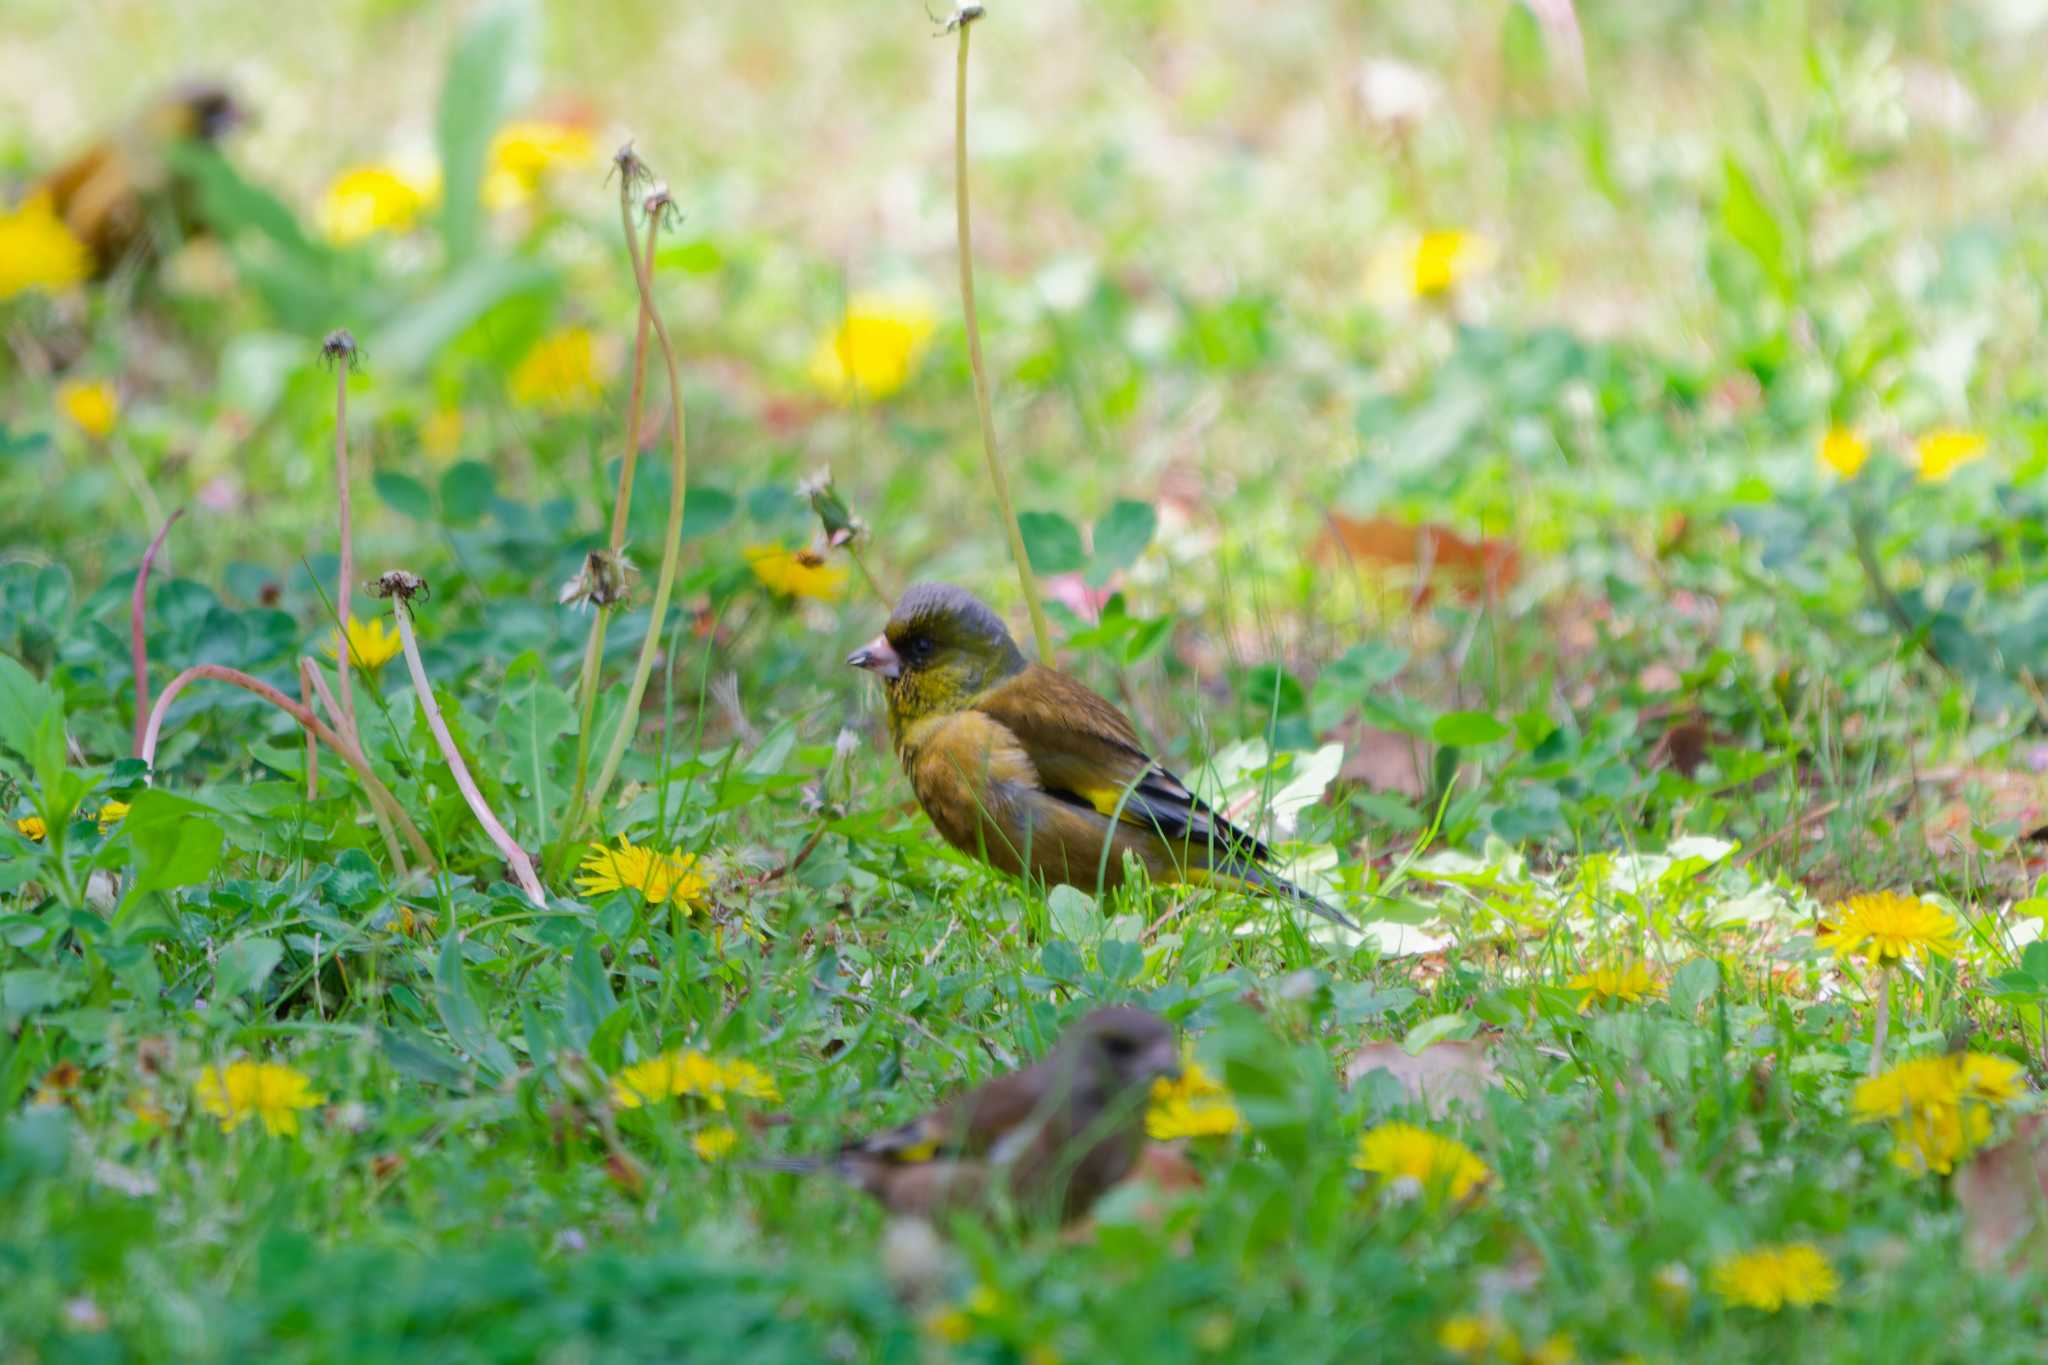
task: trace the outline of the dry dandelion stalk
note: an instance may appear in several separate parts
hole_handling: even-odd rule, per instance
[[[669,384],[672,467],[668,521],[646,634],[607,754],[585,799],[573,805],[563,845],[572,844],[591,814],[602,802],[636,728],[636,719],[661,643],[680,552],[687,477],[684,401],[676,355],[670,335],[654,301],[650,251],[645,259],[634,248],[630,202],[622,197],[622,218],[626,224],[628,252],[642,304],[662,354]],[[672,205],[666,189],[658,186],[646,197],[645,206],[650,234],[657,233]]]
[[[579,673],[577,747],[570,808],[572,826],[583,808],[603,651],[611,610],[627,596],[632,574],[625,553],[625,539],[641,435],[648,339],[652,323],[650,296],[642,292],[637,317],[625,442],[616,489],[607,551],[591,553],[578,577],[563,589],[562,601],[588,604],[595,610]],[[612,163],[620,181],[620,214],[629,259],[635,263],[636,282],[643,271],[651,280],[659,223],[651,221],[642,257],[634,222],[632,194],[652,176],[629,142],[616,153]]]
[[[980,337],[973,282],[966,131],[969,39],[973,24],[985,14],[980,3],[963,4],[946,26],[958,34],[955,103],[956,218],[959,270],[964,319],[980,430],[990,478],[1003,520],[1031,620],[1034,639],[1040,660],[1050,665],[1054,660],[1051,634],[1000,459],[992,415],[992,402]]]
[[[507,863],[521,889],[536,908],[545,908],[548,900],[525,850],[515,841],[483,797],[445,723],[423,665],[411,620],[411,600],[425,596],[426,583],[414,575],[398,571],[382,574],[373,590],[376,596],[389,599],[415,694],[430,730],[468,807]]]
[[[317,717],[310,709],[290,699],[273,687],[239,670],[222,665],[198,664],[179,673],[156,698],[148,718],[138,756],[153,769],[163,721],[171,703],[186,686],[204,679],[226,682],[257,695],[291,716],[300,726],[338,753],[357,775],[373,805],[380,806],[392,818],[408,844],[426,867],[436,866],[431,850],[390,791],[375,774],[359,748]]]
[[[335,607],[342,642],[338,686],[343,723],[351,737],[356,731],[350,673],[355,658],[346,627],[350,616],[353,573],[352,522],[346,400],[348,374],[359,362],[359,349],[351,333],[344,329],[336,329],[323,340],[321,354],[335,369],[337,380],[335,432],[335,455],[339,536],[339,565]]]
[[[134,676],[135,704],[135,724],[134,745],[138,756],[141,751],[150,704],[146,631],[146,590],[151,571],[172,526],[185,513],[179,508],[164,520],[147,548],[136,573],[131,599],[131,653]]]

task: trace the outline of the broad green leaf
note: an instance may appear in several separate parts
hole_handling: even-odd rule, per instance
[[[61,725],[62,705],[54,690],[30,674],[24,666],[10,656],[0,654],[0,743],[27,761],[33,761],[36,753],[35,735],[49,716],[56,715]]]
[[[1776,289],[1782,294],[1790,291],[1794,272],[1788,255],[1785,233],[1776,216],[1758,192],[1753,181],[1731,154],[1723,159],[1724,188],[1720,216],[1723,230],[1755,260]]]
[[[82,974],[58,969],[35,968],[11,971],[0,975],[0,1014],[13,1021],[66,1002],[83,992],[85,984]]]
[[[460,934],[450,932],[444,938],[435,973],[434,990],[436,1008],[454,1044],[472,1060],[495,1077],[502,1078],[513,1070],[513,1060],[507,1046],[491,1031],[467,981]]]
[[[553,291],[559,283],[556,273],[544,263],[526,259],[487,257],[476,259],[464,258],[447,280],[424,298],[385,321],[365,343],[365,354],[374,360],[381,374],[401,376],[417,371],[480,320],[510,301]]]
[[[1718,988],[1720,980],[1720,966],[1713,958],[1695,957],[1682,965],[1673,973],[1668,989],[1668,998],[1673,1009],[1683,1016],[1689,1016]]]
[[[1148,503],[1125,500],[1114,504],[1094,528],[1092,561],[1088,571],[1088,581],[1096,587],[1106,583],[1111,575],[1135,562],[1150,542],[1157,528],[1157,513]]]
[[[1052,931],[1061,939],[1073,943],[1093,943],[1102,933],[1103,920],[1096,901],[1093,897],[1073,886],[1059,885],[1048,890],[1046,903]]]
[[[469,1072],[447,1048],[427,1034],[410,1027],[396,1028],[379,1026],[378,1033],[381,1050],[394,1067],[411,1078],[429,1084],[454,1088],[463,1087],[469,1078]]]
[[[1477,1022],[1465,1014],[1454,1012],[1434,1016],[1419,1023],[1402,1040],[1401,1047],[1409,1056],[1415,1056],[1433,1044],[1451,1040],[1469,1038],[1477,1029]]]
[[[381,499],[392,508],[413,519],[429,523],[434,519],[433,496],[423,484],[407,475],[395,471],[381,470],[373,474],[373,486]]]
[[[217,997],[232,998],[261,988],[275,969],[283,954],[283,944],[273,937],[253,937],[235,941],[219,952],[215,965],[215,986]]]
[[[481,191],[490,144],[499,124],[512,107],[521,65],[532,40],[533,6],[513,0],[502,0],[481,10],[457,42],[443,83],[436,132],[443,182],[442,233],[450,263],[466,262],[474,255],[482,235],[483,215]]]
[[[554,780],[553,746],[559,737],[574,731],[576,719],[572,698],[549,678],[538,654],[530,651],[513,660],[506,670],[494,732],[503,758],[498,769],[504,782],[524,788],[534,807],[535,828],[544,843],[547,837],[548,819],[558,784]]]
[[[1080,533],[1073,523],[1056,512],[1024,512],[1019,514],[1019,525],[1031,566],[1036,571],[1047,575],[1078,571],[1087,562]]]
[[[1511,733],[1508,726],[1488,713],[1473,711],[1448,713],[1438,718],[1432,728],[1432,737],[1438,744],[1462,748],[1467,748],[1494,743],[1506,738]]]
[[[686,490],[682,531],[683,539],[690,540],[713,534],[731,523],[737,512],[737,502],[731,493],[717,488],[692,486]]]
[[[136,874],[129,900],[148,892],[202,883],[209,878],[219,862],[225,836],[214,812],[203,804],[154,788],[137,794],[119,828],[134,850]]]
[[[453,526],[469,526],[480,520],[488,509],[495,495],[495,474],[490,466],[479,461],[465,460],[450,467],[441,479],[439,491],[443,518]]]

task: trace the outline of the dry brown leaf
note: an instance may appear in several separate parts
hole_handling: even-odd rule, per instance
[[[1421,771],[1428,758],[1429,747],[1417,738],[1395,731],[1385,730],[1354,720],[1338,726],[1328,737],[1344,744],[1346,756],[1338,776],[1343,780],[1360,783],[1372,790],[1419,797],[1427,790]]]
[[[1165,1191],[1175,1191],[1201,1188],[1203,1180],[1181,1146],[1148,1142],[1140,1150],[1132,1171],[1125,1179],[1146,1181]]]
[[[1364,1043],[1346,1064],[1344,1076],[1347,1087],[1379,1069],[1389,1072],[1411,1098],[1418,1100],[1432,1117],[1441,1117],[1454,1102],[1477,1107],[1486,1089],[1500,1084],[1499,1074],[1491,1058],[1491,1039],[1439,1041],[1412,1055],[1397,1041]]]
[[[1428,523],[1411,525],[1388,517],[1356,518],[1333,512],[1327,515],[1327,528],[1318,543],[1317,556],[1326,559],[1345,559],[1370,569],[1409,569],[1416,576],[1411,600],[1419,606],[1429,600],[1436,585],[1443,584],[1462,596],[1496,598],[1520,579],[1520,550],[1513,542],[1491,538],[1471,540],[1446,527]]]
[[[2021,839],[2038,837],[2048,825],[2048,778],[2028,772],[1975,768],[1960,773],[1947,788],[1953,798],[1938,808],[1926,821],[1923,834],[1930,852],[1947,857],[1969,843],[1972,827],[2003,826],[2016,829]]]
[[[1952,1188],[1965,1217],[1965,1242],[1975,1264],[1984,1271],[2006,1267],[2023,1241],[2030,1244],[2022,1263],[2038,1261],[2048,1250],[2048,1131],[2048,1115],[2035,1115],[2019,1119],[2012,1139],[1982,1150],[1955,1174]]]

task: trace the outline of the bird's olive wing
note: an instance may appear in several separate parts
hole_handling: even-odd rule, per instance
[[[1046,793],[1133,825],[1156,830],[1170,842],[1215,850],[1212,860],[1266,861],[1272,854],[1257,838],[1216,813],[1173,774],[1145,753],[1128,718],[1091,689],[1053,670],[1035,664],[978,697],[974,707],[998,721],[1015,736],[1036,769]]]

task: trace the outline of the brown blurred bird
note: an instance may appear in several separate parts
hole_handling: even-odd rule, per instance
[[[885,683],[891,736],[918,801],[950,844],[1015,877],[1027,872],[1046,883],[1107,890],[1123,882],[1125,855],[1136,856],[1155,882],[1218,884],[1279,894],[1347,928],[1352,921],[1270,870],[1272,853],[1260,840],[1219,815],[1145,751],[1127,717],[1092,690],[1055,670],[1026,660],[999,617],[973,595],[952,585],[920,584],[905,592],[882,634],[849,656],[849,664],[875,672]]]
[[[1115,1006],[1096,1009],[1068,1029],[1047,1057],[1023,1069],[997,1078],[899,1127],[846,1144],[833,1157],[764,1162],[765,1169],[833,1172],[874,1196],[896,1215],[923,1217],[984,1206],[1004,1195],[1023,1211],[1070,1220],[1085,1214],[1103,1192],[1130,1173],[1144,1140],[1144,1118],[1152,1081],[1179,1074],[1174,1032],[1162,1019],[1137,1007]]]
[[[103,278],[124,264],[153,262],[166,246],[200,232],[195,189],[174,163],[174,149],[181,145],[210,144],[244,120],[244,112],[225,89],[217,85],[197,82],[174,88],[158,98],[121,129],[84,150],[30,187],[30,194],[49,194],[56,213],[92,252],[95,278]]]

